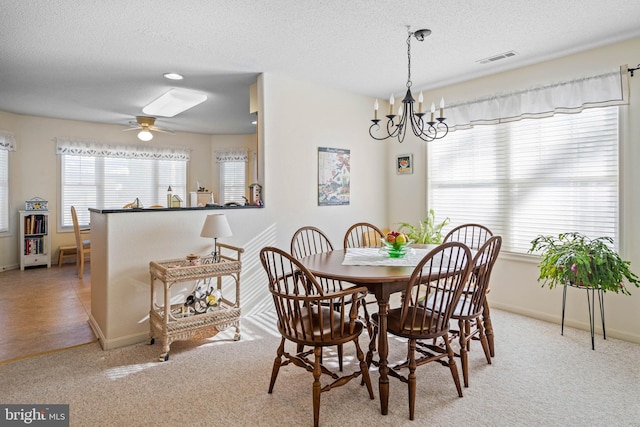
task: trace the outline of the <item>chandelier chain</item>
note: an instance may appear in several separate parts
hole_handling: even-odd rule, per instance
[[[407,45],[408,65],[408,72],[407,85],[406,83],[407,88],[410,88],[412,84],[411,79],[411,37],[413,33],[409,32],[407,40]]]

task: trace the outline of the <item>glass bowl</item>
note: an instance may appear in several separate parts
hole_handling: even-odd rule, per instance
[[[408,241],[403,243],[396,243],[398,242],[391,243],[387,242],[384,238],[382,240],[383,246],[380,251],[387,255],[391,258],[400,258],[406,255],[406,254],[410,249],[409,244],[412,242]]]

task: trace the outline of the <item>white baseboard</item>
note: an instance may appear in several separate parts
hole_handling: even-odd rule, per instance
[[[92,315],[89,315],[89,319],[88,321],[91,328],[98,339],[103,350],[110,350],[146,341],[148,339],[149,335],[148,331],[143,333],[139,333],[127,336],[119,337],[117,339],[107,340]]]
[[[0,266],[0,272],[2,272],[12,270],[19,269],[19,264],[13,264],[5,266]]]
[[[509,305],[497,303],[491,303],[491,307],[521,315],[561,325],[562,320],[561,313],[557,315],[552,315],[523,307]],[[607,326],[606,321],[606,311],[605,313],[605,327],[608,338],[609,337],[640,344],[640,335],[614,329]],[[565,318],[565,326],[583,330],[589,332],[590,328],[589,324],[585,322],[579,322]],[[602,336],[602,331],[601,322],[599,316],[599,312],[596,312],[596,317],[594,334]]]

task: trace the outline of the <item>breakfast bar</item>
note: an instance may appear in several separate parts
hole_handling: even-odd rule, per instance
[[[145,341],[149,334],[149,261],[180,258],[192,253],[204,255],[212,251],[214,240],[200,237],[200,231],[207,215],[213,213],[225,213],[232,229],[248,228],[246,224],[256,223],[255,215],[260,206],[243,206],[239,207],[205,207],[150,209],[90,209],[91,235],[91,308],[89,322],[103,349],[107,350]],[[188,284],[174,287],[172,296],[188,293]],[[228,237],[224,242],[242,246]]]

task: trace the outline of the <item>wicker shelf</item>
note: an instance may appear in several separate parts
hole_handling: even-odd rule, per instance
[[[162,261],[151,261],[149,265],[151,293],[149,322],[150,326],[149,344],[153,344],[158,337],[162,343],[161,361],[168,361],[170,344],[174,341],[196,339],[203,339],[214,336],[219,332],[233,326],[236,330],[234,340],[240,340],[240,287],[241,255],[244,250],[234,246],[218,243],[218,251],[225,250],[232,255],[221,253],[220,262],[214,262],[213,257],[202,257],[199,265],[192,265],[185,259],[178,259]],[[205,305],[198,310],[184,304],[171,304],[171,287],[176,283],[194,281],[194,289],[204,283],[206,287],[219,292],[219,297],[213,306]],[[235,280],[235,299],[231,300],[222,294],[222,279],[225,275]],[[162,301],[156,303],[157,295],[155,284],[156,280],[163,283]],[[166,309],[168,301],[170,305]]]

